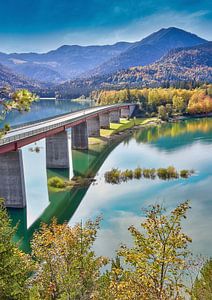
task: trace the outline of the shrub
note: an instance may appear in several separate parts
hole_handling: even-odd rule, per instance
[[[61,178],[55,176],[55,177],[50,178],[48,181],[48,185],[51,187],[57,188],[61,188],[61,189],[66,187],[65,181]]]
[[[167,179],[167,169],[163,168],[159,168],[157,171],[157,176],[161,179],[165,179],[163,180]]]
[[[115,168],[112,169],[112,170],[105,173],[105,181],[109,183],[116,184],[120,182],[121,172],[119,169]]]
[[[139,179],[141,178],[142,174],[142,169],[139,167],[135,169],[134,172],[134,178]]]
[[[155,179],[156,175],[156,170],[153,168],[154,169],[150,169],[150,177],[153,179]]]
[[[181,170],[180,173],[180,177],[183,178],[188,178],[190,174],[191,173],[187,170]]]
[[[150,178],[151,177],[150,170],[151,169],[143,169],[143,174],[144,178]]]
[[[169,179],[172,178],[178,178],[179,176],[178,172],[176,170],[173,166],[169,166],[167,169],[167,176]]]
[[[132,179],[133,177],[133,171],[131,170],[127,170],[129,169],[126,170],[123,172],[125,177],[128,179]]]

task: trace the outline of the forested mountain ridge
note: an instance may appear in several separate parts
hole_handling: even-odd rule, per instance
[[[209,42],[202,45],[187,48],[183,48],[172,50],[169,53],[153,64],[143,67],[140,66],[131,68],[116,73],[109,77],[108,76],[107,84],[117,85],[134,86],[144,86],[155,87],[160,86],[166,83],[173,84],[178,81],[212,82],[212,42]]]
[[[187,48],[181,48],[174,50],[172,50],[155,63],[148,66],[139,66],[120,71],[110,75],[99,76],[95,76],[88,78],[67,82],[57,87],[56,89],[61,97],[70,97],[68,96],[76,97],[83,94],[88,95],[92,90],[105,89],[112,89],[149,87],[153,87],[175,85],[179,82],[181,83],[190,82],[200,82],[202,83],[207,82],[212,83],[212,41],[204,44]]]
[[[137,66],[145,66],[153,63],[158,60],[164,55],[168,53],[172,49],[183,47],[190,47],[199,45],[208,41],[201,38],[196,35],[174,27],[169,28],[165,29],[164,28],[152,34],[138,42],[134,44],[125,51],[103,64],[98,67],[91,72],[92,75],[101,75],[110,74],[120,70],[126,69],[130,67]]]

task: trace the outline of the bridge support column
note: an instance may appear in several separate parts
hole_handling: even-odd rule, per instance
[[[100,127],[101,128],[107,129],[110,128],[110,120],[109,113],[107,112],[105,113],[103,113],[99,115]]]
[[[58,133],[53,136],[46,138],[46,164],[47,168],[69,168],[69,158],[68,139],[68,135],[66,131],[63,132],[59,133]]]
[[[99,137],[100,135],[100,121],[98,116],[96,116],[87,120],[87,126],[88,136],[91,137]]]
[[[83,122],[79,124],[72,127],[71,137],[72,141],[72,149],[84,150],[88,149],[88,137],[87,126],[87,122]]]
[[[7,207],[22,208],[26,206],[26,194],[25,189],[24,172],[22,154],[22,150],[11,152],[3,154],[0,154],[0,197],[5,199],[5,206]]]
[[[120,115],[119,110],[113,110],[115,111],[111,111],[110,114],[110,122],[113,123],[119,123],[120,121]]]
[[[130,116],[130,108],[121,108],[121,118],[129,118]]]
[[[130,113],[130,117],[132,117],[132,116],[135,111],[136,107],[138,107],[138,105],[134,104],[136,105],[130,105],[129,107]]]

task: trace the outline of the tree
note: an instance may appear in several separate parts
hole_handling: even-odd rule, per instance
[[[194,284],[194,287],[192,291],[192,300],[212,300],[212,259],[209,259],[203,267],[200,273]]]
[[[95,240],[97,231],[99,227],[99,218],[94,222],[88,221],[84,226],[78,224],[72,228],[68,226],[68,224],[59,225],[54,219],[50,225],[43,224],[40,231],[35,233],[32,242],[32,254],[37,263],[36,275],[31,280],[31,285],[34,287],[30,290],[35,299],[98,299],[98,286],[101,275],[100,274],[100,268],[108,262],[104,257],[96,257],[94,251],[91,249]]]
[[[141,224],[142,230],[141,232],[132,225],[129,229],[134,241],[133,247],[122,246],[118,253],[118,257],[123,263],[123,267],[118,263],[112,265],[112,269],[110,273],[110,283],[108,286],[109,299],[116,299],[123,300],[127,299],[152,300],[174,300],[184,299],[185,294],[188,292],[184,279],[185,272],[189,267],[187,260],[189,255],[188,244],[192,241],[187,235],[183,233],[181,223],[182,219],[186,218],[186,211],[190,208],[187,201],[173,210],[170,214],[164,214],[164,210],[159,204],[151,207],[145,211],[146,215],[146,220]]]
[[[177,112],[181,113],[186,110],[187,105],[185,101],[182,96],[180,96],[174,95],[172,102],[173,100],[173,107],[176,111]]]
[[[3,120],[8,112],[12,110],[24,111],[28,111],[30,109],[31,103],[37,99],[37,96],[34,94],[25,89],[14,91],[16,92],[11,93],[8,87],[5,87],[0,90],[1,104],[3,108],[0,113],[0,120]],[[10,130],[10,127],[7,123],[6,126],[1,130],[0,131],[0,138],[4,135]],[[10,98],[11,99],[7,100],[6,100],[9,96]]]
[[[168,115],[166,109],[166,107],[162,105],[158,107],[158,117],[165,121],[166,119],[167,121]]]
[[[14,243],[12,239],[15,232],[16,228],[12,228],[11,223],[8,217],[6,210],[3,205],[3,199],[0,199],[0,300],[12,299],[28,299],[27,285],[27,280],[33,268],[32,262],[28,255],[24,254],[22,251],[18,250],[18,246]]]
[[[168,105],[167,103],[165,109],[166,107],[166,111],[169,118],[172,114],[172,105],[168,103]]]
[[[35,100],[36,100],[37,96],[26,89],[21,89],[23,90],[18,90],[11,94],[11,99],[3,102],[3,105],[6,111],[14,110],[23,111],[28,111],[30,108],[31,103]]]

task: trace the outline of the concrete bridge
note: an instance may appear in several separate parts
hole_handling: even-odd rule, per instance
[[[23,161],[21,148],[27,145],[42,139],[46,138],[46,164],[47,168],[69,168],[69,159],[68,138],[67,129],[71,128],[71,141],[72,149],[84,150],[88,149],[88,137],[96,137],[100,136],[100,128],[109,128],[111,123],[119,123],[120,118],[126,118],[131,117],[137,104],[125,104],[127,103],[95,107],[57,117],[43,121],[37,122],[20,127],[10,131],[6,136],[0,139],[0,197],[4,198],[6,207],[22,208],[26,206],[26,199],[24,175]],[[33,165],[32,170],[33,173]]]

